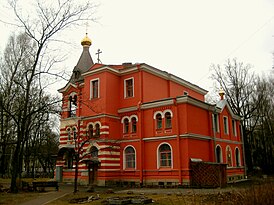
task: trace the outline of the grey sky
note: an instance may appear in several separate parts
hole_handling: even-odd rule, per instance
[[[96,14],[99,23],[89,23],[88,34],[93,43],[90,49],[93,59],[96,63],[95,53],[99,47],[103,52],[100,60],[105,64],[120,64],[124,62],[145,63],[176,75],[209,90],[211,86],[208,79],[210,64],[223,64],[227,59],[236,57],[241,61],[254,65],[254,70],[268,73],[273,64],[272,53],[274,49],[274,0],[171,0],[97,0],[100,4]],[[69,58],[61,65],[72,71],[82,51],[80,41],[85,35],[86,29],[84,23],[83,26],[74,31],[65,31],[63,37],[72,44],[64,50],[69,52]],[[11,28],[0,24],[1,34],[0,50],[3,50]],[[0,18],[8,18],[8,12],[0,8]]]

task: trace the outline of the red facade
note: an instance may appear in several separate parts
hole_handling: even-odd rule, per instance
[[[71,78],[67,85],[59,91],[63,96],[60,132],[60,150],[58,155],[56,176],[66,182],[73,181],[74,177],[75,160],[73,158],[75,152],[79,152],[81,157],[79,164],[79,182],[85,184],[91,183],[99,185],[107,185],[120,183],[140,185],[172,185],[189,184],[191,179],[190,161],[198,161],[222,163],[227,164],[227,172],[228,180],[236,180],[244,177],[243,147],[241,133],[240,118],[234,114],[224,98],[216,104],[209,104],[204,101],[204,96],[207,91],[174,75],[145,64],[137,64],[125,63],[121,65],[114,65],[94,64],[88,51],[90,45],[87,37],[82,41],[83,52],[74,70]]]

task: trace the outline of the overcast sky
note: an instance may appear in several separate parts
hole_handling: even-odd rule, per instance
[[[251,64],[257,72],[269,72],[273,64],[272,52],[274,51],[274,0],[269,0],[95,0],[100,3],[95,15],[98,19],[98,23],[89,22],[88,35],[93,43],[90,49],[91,54],[95,63],[97,58],[95,54],[99,47],[102,51],[100,58],[103,64],[120,64],[124,62],[141,63],[146,63],[159,69],[167,71],[204,88],[210,90],[209,76],[211,64],[224,64],[227,59],[236,57],[240,61]],[[86,28],[85,25],[73,32],[68,31],[63,35],[72,45],[64,52],[69,52],[69,59],[61,64],[71,72],[82,52],[80,41],[85,36]],[[10,28],[0,24],[1,39],[0,48],[3,52]],[[0,10],[0,15],[7,19],[8,13]]]

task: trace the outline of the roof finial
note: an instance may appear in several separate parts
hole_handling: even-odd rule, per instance
[[[89,46],[88,47],[92,44],[92,42],[88,36],[88,25],[89,27],[88,21],[85,23],[86,27],[86,36],[82,39],[81,44],[83,47]]]
[[[221,98],[222,101],[224,98],[225,92],[221,86],[219,93],[219,94]]]

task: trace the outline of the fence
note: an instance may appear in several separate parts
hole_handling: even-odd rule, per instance
[[[209,187],[207,188],[214,187],[222,187],[226,186],[227,182],[226,165],[226,164],[213,163],[207,162],[192,162],[191,160],[190,164],[191,172],[191,178],[190,180],[191,186],[196,187]]]

